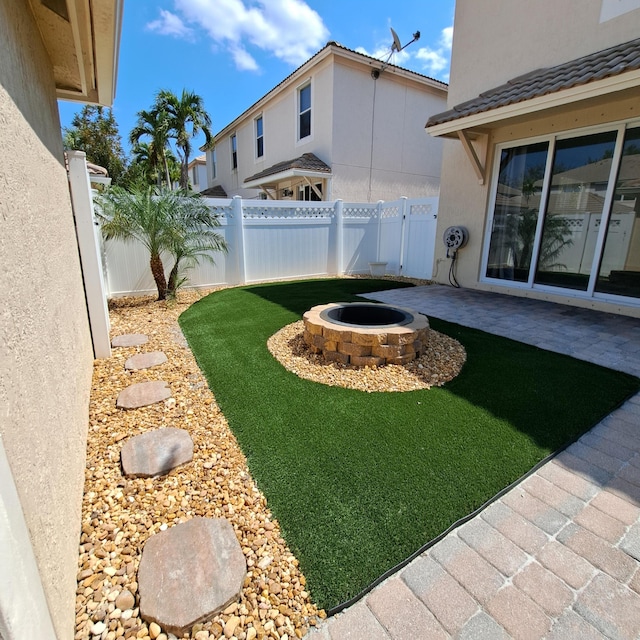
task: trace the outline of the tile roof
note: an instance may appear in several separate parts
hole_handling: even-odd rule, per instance
[[[299,157],[275,164],[268,168],[245,179],[245,183],[249,182],[280,173],[293,169],[298,169],[316,172],[320,172],[331,173],[331,168],[313,153],[306,153]]]
[[[205,189],[200,192],[200,195],[205,197],[222,198],[226,198],[228,197],[223,187],[219,185],[211,187]]]
[[[640,68],[640,38],[638,38],[557,66],[535,70],[513,79],[502,85],[482,93],[478,97],[455,106],[450,110],[431,116],[427,123],[428,127],[462,118],[585,84]]]
[[[335,41],[328,41],[324,47],[318,51],[310,58],[293,71],[247,109],[239,116],[213,136],[211,144],[208,147],[206,144],[200,147],[201,152],[214,147],[213,141],[217,138],[234,123],[240,120],[262,101],[269,96],[276,93],[289,79],[293,77],[302,69],[318,58],[327,51],[332,49],[338,52],[342,51],[357,55],[362,61],[370,64],[381,65],[385,64],[385,68],[390,72],[394,70],[405,73],[430,82],[434,88],[439,88],[444,91],[448,91],[448,84],[427,75],[395,65],[362,53],[362,52],[351,49]]]

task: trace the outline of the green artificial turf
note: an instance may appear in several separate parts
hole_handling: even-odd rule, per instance
[[[403,393],[369,393],[327,386],[301,379],[284,369],[268,352],[266,340],[281,327],[299,319],[304,311],[317,304],[358,300],[354,294],[400,286],[388,281],[358,280],[322,280],[257,286],[222,290],[202,299],[182,314],[179,321],[199,364],[248,461],[252,473],[279,522],[286,541],[300,561],[313,598],[320,607],[332,608],[356,595],[384,573],[528,471],[541,459],[579,436],[640,387],[638,378],[489,334],[433,319],[430,326],[459,340],[467,349],[467,362],[459,376],[444,387]]]

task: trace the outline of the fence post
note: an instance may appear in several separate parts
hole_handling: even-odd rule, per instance
[[[402,200],[401,209],[401,237],[400,242],[399,263],[399,271],[398,275],[402,275],[403,269],[404,256],[405,238],[405,234],[407,226],[406,215],[407,217],[407,202],[408,198],[405,196],[401,196],[401,202]]]
[[[336,263],[336,273],[338,276],[342,276],[344,272],[344,263],[343,254],[344,250],[343,233],[343,199],[339,199],[335,201],[336,238],[336,245],[335,249]]]
[[[242,199],[238,194],[232,198],[232,214],[236,229],[235,235],[236,237],[236,245],[237,259],[236,272],[237,284],[246,284],[246,274],[245,251]]]
[[[86,153],[79,151],[67,151],[69,167],[68,173],[72,204],[75,218],[77,238],[93,347],[95,358],[107,358],[111,357],[110,336],[110,323],[106,299],[101,251],[96,233],[97,229],[94,220],[92,192],[86,165]]]
[[[381,231],[382,217],[382,207],[384,203],[384,200],[379,200],[376,205],[377,227],[377,242],[376,261],[380,263],[381,245],[381,237],[382,229]]]

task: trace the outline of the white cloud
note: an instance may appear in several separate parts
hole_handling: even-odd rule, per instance
[[[453,26],[443,28],[441,35],[440,44],[441,42],[442,47],[450,51],[452,49],[453,31]]]
[[[320,16],[302,0],[174,0],[175,10],[179,16],[161,10],[161,19],[149,25],[158,23],[163,26],[167,23],[164,13],[176,18],[180,23],[203,29],[215,46],[226,48],[231,54],[238,68],[244,70],[258,70],[258,64],[248,48],[253,47],[293,65],[300,65],[326,44],[329,33]],[[156,30],[162,33],[170,33],[157,26]],[[178,35],[174,30],[170,35]]]
[[[158,32],[162,35],[168,35],[180,38],[188,38],[193,34],[192,30],[183,23],[180,17],[168,11],[160,9],[160,16],[158,19],[147,24],[146,28],[152,31]]]
[[[400,66],[418,71],[437,78],[447,82],[449,77],[448,70],[451,52],[453,35],[453,26],[442,29],[438,42],[433,46],[423,46],[416,50],[411,47],[391,55],[391,42],[380,45],[370,52],[363,47],[356,47],[356,51],[365,55]]]
[[[442,54],[441,50],[433,50],[428,47],[424,47],[419,49],[415,55],[415,58],[423,62],[423,67],[432,74],[436,74],[445,69],[448,63],[448,59]]]
[[[447,82],[449,76],[448,72],[444,74],[442,72],[449,68],[453,36],[453,26],[443,29],[438,42],[438,46],[434,47],[425,46],[420,48],[415,54],[415,58],[422,63],[423,70],[429,75],[437,77]]]

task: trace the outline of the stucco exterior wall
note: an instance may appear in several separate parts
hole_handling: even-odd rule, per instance
[[[603,0],[537,0],[533,3],[522,0],[456,0],[454,38],[450,74],[449,107],[477,96],[483,91],[497,86],[517,76],[539,68],[556,65],[638,37],[638,19],[640,8],[601,22]]]
[[[360,65],[340,61],[334,65],[334,108],[332,169],[334,174],[333,197],[352,201],[373,202],[380,200],[392,200],[402,196],[413,197],[438,196],[443,142],[424,135],[425,114],[438,113],[446,108],[446,92],[429,89],[423,85],[403,78],[389,69],[382,72],[377,80],[373,79],[369,69]]]
[[[296,158],[307,152],[313,152],[325,162],[331,164],[331,134],[333,87],[332,78],[332,68],[327,60],[313,69],[312,73],[301,77],[286,90],[279,93],[261,107],[248,113],[229,134],[222,137],[216,148],[217,168],[214,184],[222,184],[229,197],[237,195],[248,198],[254,197],[260,190],[244,188],[244,178],[260,172],[276,163]],[[311,136],[301,141],[297,140],[297,89],[307,83],[311,81],[312,119]],[[256,157],[255,118],[263,116],[264,154],[260,159]],[[238,162],[237,172],[232,170],[230,135],[234,130],[237,136]],[[211,162],[211,152],[207,153],[207,162]]]
[[[26,521],[52,618],[59,638],[73,638],[74,632],[76,578],[92,364],[93,355],[62,146],[51,66],[26,2],[0,2],[0,137],[3,149],[0,155],[0,297],[2,304],[0,327],[0,404],[3,414],[0,431]]]
[[[450,87],[448,105],[452,107],[521,74],[543,67],[563,63],[638,36],[640,25],[640,8],[600,23],[602,0],[568,0],[562,3],[546,0],[536,3],[535,10],[519,1],[505,0],[457,0]],[[490,129],[488,138],[475,140],[477,154],[485,163],[485,182],[481,186],[460,141],[446,139],[443,159],[434,272],[434,280],[447,285],[450,262],[441,239],[444,231],[450,225],[465,225],[469,232],[469,242],[457,255],[456,276],[461,286],[553,301],[640,317],[640,308],[561,293],[553,293],[478,282],[481,278],[483,243],[487,233],[486,224],[492,184],[496,144],[520,140],[640,117],[636,88],[616,95],[615,100],[604,98],[521,117],[502,126]]]
[[[214,184],[221,184],[230,196],[254,197],[259,191],[243,188],[244,179],[278,163],[298,157],[307,152],[313,153],[332,168],[331,184],[326,194],[331,199],[360,202],[396,199],[401,196],[425,197],[438,195],[443,142],[424,135],[424,125],[429,115],[446,109],[446,88],[431,89],[423,83],[405,77],[391,69],[384,71],[376,81],[371,76],[371,65],[336,54],[325,57],[289,81],[264,103],[244,114],[235,129],[226,130],[217,145],[217,170]],[[312,114],[311,135],[300,141],[297,136],[298,110],[297,100],[298,89],[310,81],[311,85]],[[255,156],[255,118],[262,114],[264,131],[264,156],[258,160]],[[232,172],[229,135],[235,130],[238,143],[238,171]],[[280,188],[287,187],[288,183],[281,181]]]

